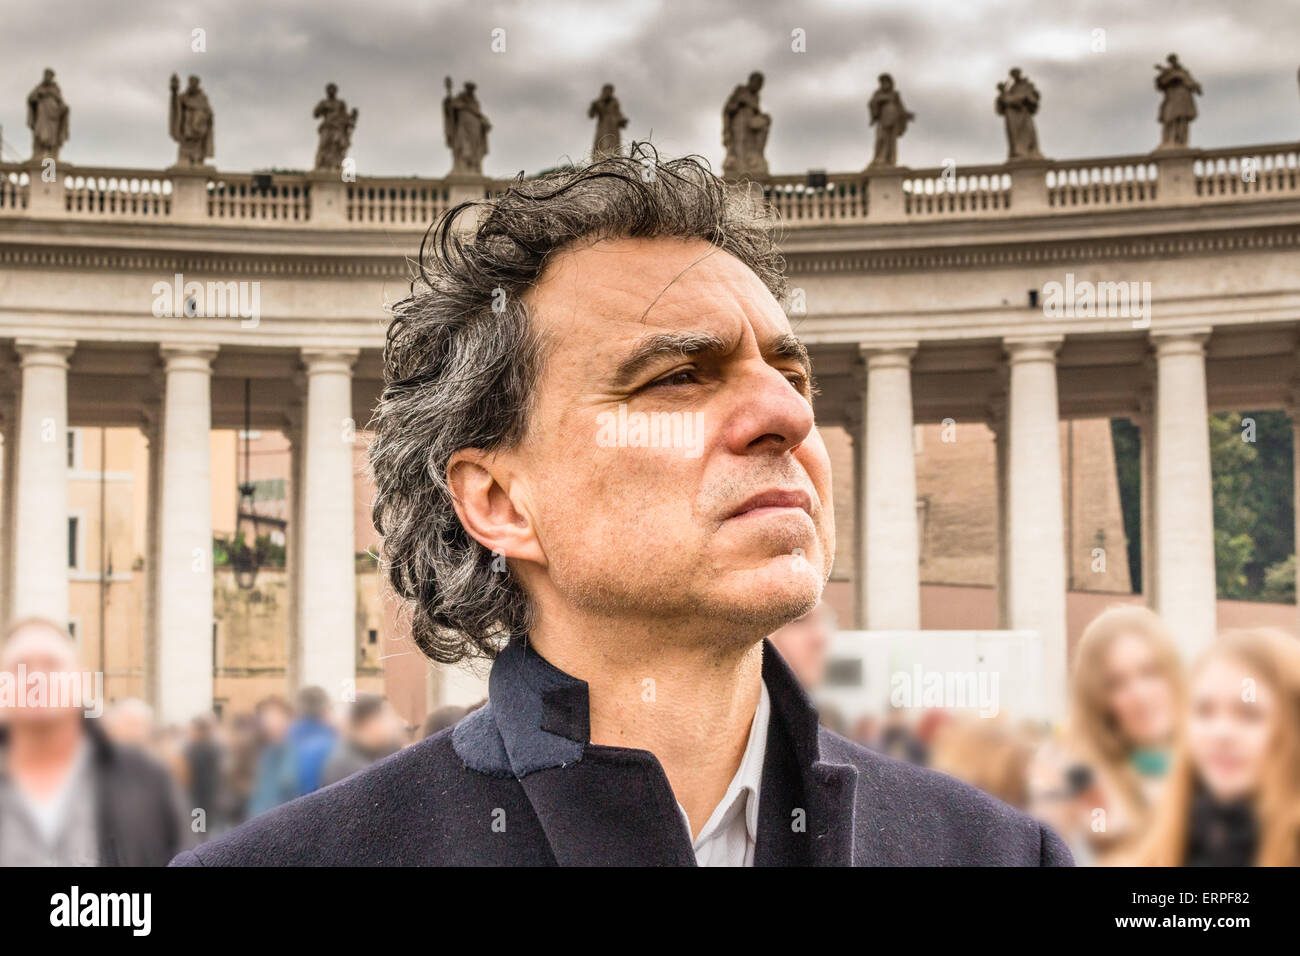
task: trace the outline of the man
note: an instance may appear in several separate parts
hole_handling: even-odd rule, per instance
[[[413,295],[396,306],[386,348],[386,380],[370,452],[377,490],[375,512],[390,583],[411,604],[412,638],[436,662],[495,653],[487,704],[455,725],[330,788],[272,812],[176,861],[183,864],[696,865],[1067,863],[1065,847],[1039,824],[963,784],[877,756],[817,727],[816,712],[764,636],[815,607],[829,574],[835,545],[828,455],[814,424],[810,362],[779,304],[782,264],[764,220],[695,159],[665,162],[636,144],[627,155],[517,185],[497,198],[458,209],[440,223]]]
[[[155,719],[153,709],[144,701],[138,698],[124,698],[116,701],[106,710],[103,720],[103,728],[110,740],[119,745],[134,747],[147,752],[153,745],[156,731]]]
[[[232,811],[233,796],[229,790],[227,778],[228,757],[226,748],[219,735],[219,729],[215,716],[211,714],[201,714],[190,722],[189,739],[183,750],[190,807],[204,810],[204,825],[200,839],[205,839],[228,828],[227,823]]]
[[[327,760],[323,772],[322,785],[328,785],[349,777],[401,748],[405,729],[399,717],[385,698],[377,694],[359,694],[349,711],[347,735],[338,744]]]
[[[259,701],[255,709],[258,733],[262,748],[258,757],[252,792],[245,811],[250,818],[291,800],[298,796],[288,735],[293,716],[289,703],[281,697],[272,696]]]
[[[3,726],[0,730],[0,867],[44,865],[73,866],[161,866],[191,842],[178,791],[162,767],[138,750],[111,742],[96,720],[84,715],[96,707],[90,674],[81,673],[74,640],[55,622],[29,617],[11,625],[0,658],[0,677],[14,693],[3,693]],[[80,693],[55,693],[55,689],[80,687]]]
[[[831,634],[835,629],[833,621],[833,609],[824,601],[811,611],[774,632],[768,638],[805,691],[811,693],[820,686],[824,678]]]
[[[287,738],[293,780],[297,797],[313,792],[321,786],[324,767],[337,742],[337,733],[332,722],[332,706],[328,695],[321,687],[309,686],[300,691],[298,697],[298,718],[289,728]]]

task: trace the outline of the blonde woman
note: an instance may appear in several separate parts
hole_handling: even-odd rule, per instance
[[[1071,713],[1066,745],[1078,762],[1089,769],[1091,798],[1098,804],[1090,809],[1087,831],[1090,845],[1100,863],[1114,862],[1112,855],[1131,847],[1147,825],[1164,786],[1183,711],[1184,687],[1182,668],[1175,643],[1157,614],[1141,606],[1117,606],[1106,610],[1088,625],[1077,644],[1071,678]]]
[[[1172,769],[1165,799],[1137,863],[1161,866],[1300,866],[1300,640],[1272,628],[1226,632],[1204,655],[1194,668],[1190,688],[1186,738]]]

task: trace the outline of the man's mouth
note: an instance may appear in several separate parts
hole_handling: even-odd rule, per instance
[[[728,520],[743,517],[756,517],[800,510],[812,517],[812,499],[808,492],[798,489],[769,489],[753,496],[743,503],[728,516]]]

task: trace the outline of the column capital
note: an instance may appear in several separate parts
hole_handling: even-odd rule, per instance
[[[868,369],[883,368],[905,368],[910,369],[911,361],[917,350],[919,343],[915,341],[900,341],[898,342],[876,343],[863,342],[858,344],[859,352]]]
[[[197,371],[211,374],[211,364],[220,348],[213,344],[169,343],[160,343],[159,349],[167,372],[178,371]]]
[[[331,373],[351,373],[352,367],[360,355],[360,350],[355,348],[315,347],[307,347],[300,350],[301,359],[309,376],[320,372]]]
[[[14,347],[20,358],[21,367],[43,366],[67,369],[68,359],[76,347],[76,341],[67,339],[47,339],[26,337],[15,340]]]
[[[1055,362],[1056,355],[1064,340],[1064,335],[1041,335],[1039,336],[1014,336],[1004,337],[1002,342],[1006,356],[1011,364],[1035,361]]]
[[[1178,330],[1165,330],[1148,333],[1157,358],[1179,354],[1190,354],[1203,355],[1211,332],[1209,326]]]

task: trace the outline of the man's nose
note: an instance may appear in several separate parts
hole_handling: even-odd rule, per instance
[[[792,384],[785,373],[764,363],[736,380],[734,393],[731,397],[731,410],[727,436],[729,446],[737,455],[758,451],[791,451],[805,441],[814,426],[813,410],[809,402]]]

